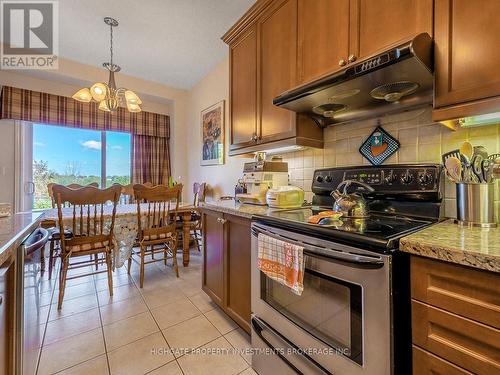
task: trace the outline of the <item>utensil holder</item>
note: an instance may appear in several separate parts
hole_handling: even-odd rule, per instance
[[[490,227],[496,227],[494,208],[494,183],[456,183],[457,221],[460,224],[469,226]]]

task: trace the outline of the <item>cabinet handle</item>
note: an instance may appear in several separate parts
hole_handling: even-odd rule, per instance
[[[222,219],[221,217],[220,222],[220,223],[224,225],[225,224],[227,220],[226,219]]]
[[[257,142],[258,138],[259,137],[255,134],[253,134],[251,138],[251,139],[253,142]]]
[[[342,60],[339,60],[338,65],[340,66],[344,66],[348,63],[343,59],[340,59]]]
[[[2,304],[3,300],[3,296],[0,296],[0,306]]]
[[[348,59],[349,63],[351,63],[355,61],[357,60],[355,59],[357,59],[355,55],[351,54],[352,55],[349,55]]]

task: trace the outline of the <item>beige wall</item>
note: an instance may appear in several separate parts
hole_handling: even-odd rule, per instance
[[[185,133],[187,123],[186,116],[188,112],[186,106],[188,95],[187,91],[173,88],[157,83],[136,78],[120,73],[116,75],[117,86],[131,88],[143,99],[143,110],[170,115],[171,121],[171,154],[172,170],[174,175],[182,175],[186,169],[186,159],[184,155],[186,147],[185,143],[186,137]],[[13,86],[65,96],[70,96],[80,88],[91,84],[97,81],[107,81],[106,71],[102,68],[87,65],[60,58],[58,70],[22,71],[0,71],[0,85]],[[0,188],[3,189],[4,184],[10,184],[14,176],[9,176],[9,180],[3,180],[4,176],[0,175],[1,181]],[[2,127],[0,131],[0,139],[7,129]]]
[[[205,77],[189,91],[180,90],[120,74],[116,78],[119,85],[133,88],[144,100],[144,109],[170,115],[172,120],[172,134],[171,143],[173,176],[185,184],[184,199],[192,200],[191,186],[195,181],[207,182],[209,187],[208,197],[217,198],[223,195],[233,195],[236,182],[242,175],[243,163],[251,159],[228,157],[229,131],[228,104],[229,86],[229,62],[227,56]],[[484,127],[454,132],[431,121],[431,108],[381,118],[379,123],[401,142],[401,149],[386,163],[439,162],[442,153],[455,148],[464,140],[469,140],[475,145],[483,144],[491,153],[500,151],[500,125]],[[377,125],[377,119],[330,127],[325,130],[325,148],[321,150],[310,149],[283,155],[289,164],[290,182],[305,189],[307,198],[312,199],[310,189],[314,168],[369,164],[358,152],[359,146]],[[69,96],[78,88],[94,81],[107,79],[102,69],[63,60],[58,71],[40,71],[22,74],[0,70],[0,85],[4,84]],[[225,154],[225,164],[220,166],[200,166],[201,135],[200,130],[200,111],[220,101],[225,99]],[[10,156],[3,152],[9,149],[2,147],[2,157],[7,156],[0,166],[1,187],[13,185],[10,175],[1,176],[3,164],[9,171]],[[454,216],[454,190],[452,184],[447,184],[446,195],[446,214]],[[9,128],[0,128],[0,142],[9,142],[10,137]],[[496,207],[498,213],[500,194],[497,182]]]
[[[170,115],[172,140],[177,140],[172,142],[172,168],[174,175],[181,173],[186,169],[185,158],[179,156],[184,153],[185,146],[183,142],[186,138],[185,134],[187,109],[185,105],[188,95],[187,91],[173,88],[154,82],[144,80],[129,76],[120,72],[116,77],[117,85],[121,87],[126,87],[134,90],[143,100],[143,110]],[[97,81],[107,81],[106,71],[102,68],[87,65],[60,58],[58,70],[20,71],[0,71],[0,86],[5,85],[40,91],[65,96],[70,96],[83,86],[87,86]]]
[[[229,61],[226,57],[205,77],[196,85],[192,89],[189,94],[188,105],[188,125],[186,134],[187,138],[186,142],[187,146],[186,152],[187,166],[185,175],[182,175],[182,180],[190,190],[194,182],[207,182],[209,186],[208,196],[212,198],[217,198],[223,195],[234,195],[234,187],[237,181],[242,175],[243,163],[249,159],[237,157],[228,157],[229,131],[229,120],[228,116],[229,110],[228,102],[229,92],[229,78],[228,69]],[[225,100],[225,164],[218,166],[200,166],[201,141],[200,118],[200,111],[222,100]],[[193,195],[189,190],[188,194],[189,200]]]

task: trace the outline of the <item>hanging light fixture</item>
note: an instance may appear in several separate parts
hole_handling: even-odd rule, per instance
[[[116,86],[114,74],[122,69],[120,66],[113,63],[113,28],[118,26],[118,21],[110,17],[105,17],[104,22],[110,26],[110,61],[102,64],[109,72],[109,79],[108,84],[100,82],[95,83],[89,88],[82,88],[73,95],[72,98],[79,101],[87,103],[93,100],[99,104],[98,108],[103,111],[112,112],[116,110],[121,104],[126,104],[128,111],[133,112],[140,112],[142,101],[133,91],[125,88],[117,88]]]

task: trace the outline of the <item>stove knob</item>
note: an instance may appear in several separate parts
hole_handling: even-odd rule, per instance
[[[421,174],[419,177],[419,183],[422,185],[427,185],[431,183],[433,179],[433,176],[429,173],[424,173],[426,174]]]
[[[391,184],[395,182],[396,180],[396,175],[393,173],[389,174],[384,178],[384,180],[387,184]]]
[[[316,180],[318,183],[322,183],[324,179],[323,176],[319,175],[316,177]]]
[[[401,177],[401,183],[408,185],[408,184],[412,183],[414,178],[412,174],[411,174],[408,169]]]
[[[329,175],[328,174],[325,178],[325,182],[330,183],[332,182],[332,177]]]

